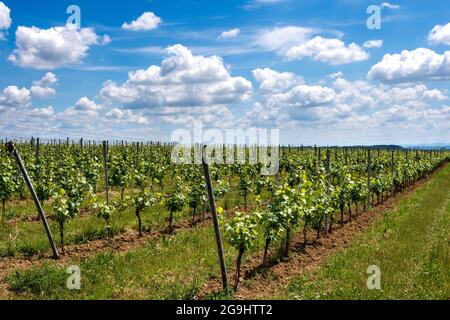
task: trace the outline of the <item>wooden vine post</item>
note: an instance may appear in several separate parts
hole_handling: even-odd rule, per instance
[[[36,141],[36,157],[39,161],[40,153],[40,138],[37,138]]]
[[[371,206],[371,151],[372,150],[368,149],[368,166],[367,170],[368,176],[368,188],[367,205],[367,210],[370,210]]]
[[[104,166],[105,180],[105,184],[106,200],[108,206],[109,204],[109,178],[108,159],[108,143],[107,141],[103,141],[103,150]]]
[[[330,170],[331,154],[329,149],[327,150],[326,159],[326,191],[328,197],[330,194]],[[325,218],[325,231],[326,235],[328,235],[330,228],[330,218],[328,213],[326,213]]]
[[[53,254],[53,259],[58,259],[59,255],[50,229],[44,212],[40,202],[33,186],[31,180],[24,164],[18,151],[15,147],[14,142],[9,142],[7,145],[7,149],[14,157],[20,169],[24,179],[28,187],[36,207],[41,221],[42,221],[50,244]]]
[[[39,164],[38,169],[36,172],[35,179],[35,181],[38,181],[40,177],[40,144],[40,138],[37,138],[36,141],[36,162]]]
[[[392,151],[391,158],[391,164],[392,180],[392,191],[391,189],[392,195],[395,195],[395,163],[394,159],[395,155],[394,156],[394,151]]]
[[[319,167],[323,166],[322,165],[322,161],[321,163],[322,160],[321,149],[319,146],[318,151],[318,159]]]
[[[219,259],[220,263],[222,278],[223,289],[226,290],[228,289],[228,279],[226,265],[225,261],[221,235],[217,213],[214,193],[212,183],[209,167],[209,165],[207,162],[207,156],[206,152],[207,148],[205,145],[203,151],[202,161],[206,182],[210,203],[210,207],[212,215],[215,234],[218,250]]]

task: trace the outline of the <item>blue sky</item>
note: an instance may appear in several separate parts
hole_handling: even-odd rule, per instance
[[[281,143],[290,144],[351,145],[358,144],[450,142],[450,102],[448,96],[450,73],[450,6],[444,1],[360,1],[352,0],[316,1],[274,0],[217,1],[164,1],[160,0],[96,1],[34,1],[0,0],[0,135],[19,138],[31,136],[143,140],[169,140],[172,132],[180,128],[191,128],[194,120],[202,120],[205,127],[221,129],[280,128]],[[370,15],[366,11],[369,5],[378,5],[381,13],[381,29],[370,30],[365,23]],[[81,29],[66,25],[68,5],[77,5],[81,10]]]

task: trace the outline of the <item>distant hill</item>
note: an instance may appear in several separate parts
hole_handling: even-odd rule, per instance
[[[315,147],[324,148],[347,148],[352,149],[352,148],[356,149],[367,148],[374,149],[393,150],[400,150],[405,149],[405,148],[399,145],[375,145],[371,146],[363,145],[341,146],[305,146],[303,145],[299,147],[306,148],[311,148]],[[290,146],[285,146],[288,147]]]
[[[431,150],[442,149],[446,149],[450,150],[450,144],[448,143],[434,143],[432,144],[427,144],[409,145],[404,145],[403,147],[408,149],[412,149]]]
[[[392,150],[399,150],[406,149],[402,146],[398,145],[375,145],[371,146],[363,145],[354,145],[352,146],[325,146],[328,148],[352,148],[356,149],[365,148],[375,149]],[[312,146],[303,146],[303,145],[300,147],[312,148]],[[316,147],[324,148],[324,146],[318,146]]]
[[[371,146],[370,148],[375,149],[382,149],[386,150],[386,149],[390,150],[394,150],[405,149],[401,146],[397,145],[373,145],[375,146]]]

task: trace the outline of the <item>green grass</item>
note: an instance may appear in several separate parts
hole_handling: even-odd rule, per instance
[[[11,274],[8,279],[12,288],[21,298],[66,299],[125,299],[129,298],[144,299],[188,299],[192,297],[204,279],[200,278],[201,271],[207,274],[215,269],[214,258],[212,254],[213,248],[209,245],[210,235],[208,231],[199,230],[186,233],[177,237],[165,239],[159,243],[152,241],[144,248],[121,255],[110,253],[98,255],[93,258],[79,263],[81,271],[82,291],[71,291],[66,288],[67,276],[64,269],[48,265],[42,268],[29,270],[24,272]],[[198,245],[198,251],[195,245],[186,248],[185,242]],[[203,268],[195,268],[202,262]],[[78,264],[74,260],[72,264]]]
[[[10,274],[7,279],[15,298],[22,299],[170,299],[192,299],[208,279],[218,277],[220,273],[217,257],[217,250],[212,226],[208,226],[184,231],[174,236],[164,237],[158,241],[151,240],[145,247],[122,254],[110,253],[97,255],[89,259],[82,261],[73,260],[65,268],[57,267],[52,261],[42,267],[21,271],[16,271]],[[69,276],[65,269],[71,265],[78,265],[81,270],[81,277],[82,289],[78,291],[71,291],[66,288],[66,281]],[[227,265],[232,268],[236,252],[225,243],[224,245]]]
[[[420,188],[412,195],[405,197],[393,211],[385,212],[381,220],[372,225],[360,236],[356,238],[348,249],[340,251],[329,258],[326,263],[315,272],[293,280],[278,298],[283,299],[442,299],[450,299],[450,165],[439,172],[425,185]],[[381,270],[381,290],[369,290],[366,285],[368,277],[367,270],[370,265],[378,265]]]

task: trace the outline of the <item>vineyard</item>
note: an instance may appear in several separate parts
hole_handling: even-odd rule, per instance
[[[322,238],[326,238],[338,228],[379,206],[417,182],[428,177],[450,160],[450,152],[441,150],[426,151],[395,149],[294,147],[280,147],[279,172],[273,176],[261,175],[262,163],[209,164],[208,168],[212,184],[210,189],[202,165],[174,164],[172,158],[174,145],[160,143],[88,142],[42,142],[33,140],[15,144],[41,205],[58,250],[59,260],[53,262],[51,245],[22,173],[13,154],[5,148],[0,149],[0,198],[2,203],[0,227],[0,296],[77,298],[81,297],[181,299],[212,297],[218,293],[208,289],[208,283],[221,281],[216,243],[211,222],[216,214],[222,242],[219,246],[226,265],[230,283],[225,285],[231,292],[239,292],[243,277],[242,264],[252,259],[259,259],[257,268],[262,272],[281,261],[289,260],[295,239],[301,238],[305,248]],[[70,291],[65,288],[67,275],[65,268],[71,265],[80,265],[81,271],[87,274],[80,291]],[[251,148],[240,146],[222,146],[236,155],[240,150],[249,160]],[[104,291],[100,282],[113,282],[117,287]]]

